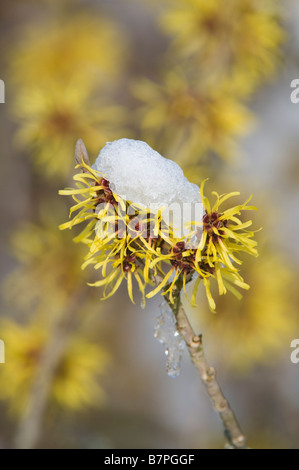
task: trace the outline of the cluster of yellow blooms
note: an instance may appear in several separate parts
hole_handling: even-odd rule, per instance
[[[199,281],[203,281],[210,307],[214,311],[215,303],[210,292],[210,280],[215,279],[218,285],[219,294],[225,294],[228,290],[235,291],[234,285],[245,289],[249,287],[243,280],[234,264],[242,264],[237,255],[243,251],[256,256],[256,242],[252,239],[254,232],[245,230],[251,225],[252,221],[242,222],[238,217],[242,211],[255,209],[246,202],[222,211],[220,207],[227,199],[240,193],[231,193],[221,196],[214,192],[215,201],[212,206],[207,197],[203,196],[204,182],[201,187],[201,196],[204,204],[205,214],[202,221],[194,221],[196,229],[188,235],[197,237],[197,245],[190,247],[187,241],[174,235],[176,228],[165,223],[162,210],[154,214],[138,205],[124,200],[112,191],[108,180],[99,172],[93,169],[82,160],[80,167],[84,170],[74,176],[78,189],[61,190],[60,195],[71,195],[76,203],[71,209],[70,214],[77,213],[70,221],[60,226],[61,229],[71,228],[83,222],[87,223],[82,232],[75,238],[75,242],[82,242],[90,248],[82,268],[92,264],[96,270],[100,270],[103,278],[92,285],[97,286],[105,286],[104,299],[113,295],[124,280],[127,282],[129,297],[133,301],[133,279],[136,280],[145,302],[145,296],[149,298],[162,291],[162,295],[168,294],[169,300],[173,304],[173,295],[180,284],[186,291],[186,283],[192,279],[193,275],[197,275],[191,301],[194,305]],[[145,286],[159,280],[158,285],[150,292],[145,295]],[[164,264],[171,267],[166,273]],[[131,208],[128,212],[128,203]]]
[[[176,161],[184,162],[184,166],[194,163],[195,158],[202,160],[208,153],[229,160],[236,156],[235,144],[238,137],[248,132],[251,125],[252,117],[247,104],[247,100],[265,80],[273,76],[279,62],[279,48],[283,42],[285,35],[281,25],[281,14],[277,0],[227,0],[224,5],[223,0],[166,0],[161,3],[160,27],[170,40],[170,46],[165,58],[166,68],[156,81],[140,78],[133,87],[133,92],[140,101],[140,108],[137,114],[144,139],[156,148],[163,154],[172,156]]]
[[[227,84],[236,96],[246,96],[256,90],[261,83],[275,72],[279,56],[279,47],[284,40],[285,34],[281,27],[279,0],[241,0],[227,0],[224,7],[222,0],[212,0],[208,2],[204,0],[166,0],[167,8],[161,19],[161,23],[164,30],[171,35],[173,42],[172,46],[177,57],[184,61],[184,66],[194,68],[204,76],[209,76],[209,80],[217,86],[221,81]],[[203,70],[209,70],[208,74]]]
[[[160,149],[165,147],[167,154],[174,156],[176,161],[186,165],[194,163],[194,155],[201,157],[211,152],[227,160],[231,160],[235,154],[235,140],[249,130],[252,125],[253,117],[249,111],[232,93],[228,93],[221,83],[214,87],[201,82],[198,77],[189,78],[187,73],[177,66],[175,69],[167,72],[162,83],[154,83],[147,79],[141,79],[134,85],[133,92],[142,104],[138,112],[141,117],[141,125],[145,139],[154,146]]]
[[[119,106],[114,104],[112,99],[113,89],[120,76],[125,56],[125,41],[112,23],[107,18],[98,18],[86,14],[82,14],[47,22],[41,26],[25,31],[21,42],[11,50],[11,64],[10,71],[11,81],[15,87],[13,113],[19,125],[19,129],[16,138],[20,147],[29,149],[34,163],[43,174],[52,177],[67,177],[72,164],[71,156],[74,143],[80,135],[89,141],[91,151],[96,151],[99,142],[103,145],[124,128],[124,110]]]

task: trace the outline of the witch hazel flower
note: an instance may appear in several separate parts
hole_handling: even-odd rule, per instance
[[[231,197],[240,193],[232,193],[220,196],[216,192],[213,206],[204,194],[204,181],[200,188],[188,181],[179,165],[161,155],[144,142],[130,139],[121,139],[105,144],[94,164],[90,165],[85,147],[81,139],[77,142],[75,156],[79,173],[74,176],[77,188],[61,190],[60,195],[71,195],[75,202],[70,211],[71,221],[61,225],[61,229],[72,228],[79,223],[84,225],[82,232],[73,241],[84,243],[88,250],[82,266],[83,269],[90,265],[100,272],[100,279],[92,285],[104,288],[103,299],[112,296],[123,282],[127,283],[129,297],[134,302],[133,293],[134,283],[142,293],[143,302],[160,292],[172,305],[183,287],[186,293],[186,284],[195,279],[190,301],[194,306],[199,283],[204,284],[210,308],[215,311],[215,302],[211,294],[210,284],[213,279],[218,285],[219,295],[225,294],[228,290],[237,293],[235,286],[245,289],[249,287],[243,280],[237,267],[242,263],[237,255],[243,251],[256,256],[256,242],[252,239],[255,233],[247,230],[252,221],[242,222],[238,217],[242,211],[255,209],[246,202],[222,211],[220,206]]]

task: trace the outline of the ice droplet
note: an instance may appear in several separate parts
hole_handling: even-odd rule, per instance
[[[157,317],[154,333],[155,338],[165,346],[165,355],[167,356],[166,367],[167,374],[171,377],[177,377],[180,373],[180,365],[184,348],[184,341],[183,339],[177,330],[175,318],[173,312],[165,300],[160,306],[160,313]]]

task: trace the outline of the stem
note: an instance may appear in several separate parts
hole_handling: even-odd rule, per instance
[[[76,326],[78,319],[78,310],[85,295],[85,291],[77,293],[69,304],[68,308],[64,312],[60,312],[53,321],[49,340],[44,349],[42,354],[35,379],[21,420],[15,437],[14,448],[19,449],[30,449],[35,448],[39,440],[41,433],[42,422],[48,402],[54,377],[58,366],[65,351],[72,333]]]
[[[181,296],[182,282],[179,277],[173,293],[174,303],[171,303],[167,294],[165,297],[176,318],[178,330],[185,342],[192,361],[198,371],[207,392],[215,410],[218,414],[222,422],[224,429],[224,433],[231,447],[237,449],[248,449],[245,437],[230,405],[228,401],[225,397],[216,378],[215,369],[209,365],[205,356],[202,340],[202,335],[197,335],[194,331],[191,325],[181,302]],[[161,282],[160,276],[155,276],[155,282]]]
[[[219,415],[224,427],[224,433],[230,444],[233,448],[242,449],[248,448],[246,444],[245,438],[234,414],[217,381],[216,376],[215,369],[209,365],[205,356],[202,341],[202,336],[195,334],[185,313],[184,309],[181,304],[176,314],[177,326],[178,330],[185,341],[191,358],[193,363],[198,370],[203,383],[215,409]]]

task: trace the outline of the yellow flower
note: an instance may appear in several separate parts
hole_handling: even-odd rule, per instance
[[[220,80],[226,83],[237,94],[245,96],[253,91],[266,79],[273,76],[278,62],[278,50],[284,39],[284,33],[280,25],[278,0],[266,0],[259,2],[255,0],[227,0],[224,5],[222,0],[174,0],[169,2],[162,19],[162,27],[173,36],[173,47],[175,52],[182,60],[186,59],[185,63],[187,67],[196,65],[199,72],[212,70],[211,78],[216,87]]]
[[[155,241],[147,240],[142,236],[142,229],[130,226],[130,218],[126,211],[126,203],[109,189],[109,182],[101,175],[83,162],[81,167],[88,171],[73,176],[79,189],[60,190],[60,195],[71,195],[77,204],[71,208],[70,215],[75,211],[79,211],[70,222],[60,225],[61,229],[71,228],[75,225],[88,221],[87,227],[74,239],[89,246],[89,252],[85,258],[84,269],[87,265],[94,264],[95,270],[100,269],[103,279],[93,284],[95,286],[105,286],[104,298],[108,298],[116,292],[123,280],[127,281],[129,297],[133,302],[133,292],[132,281],[134,277],[144,298],[144,270],[148,268],[149,260],[155,252]],[[145,221],[148,217],[144,213]],[[107,287],[111,290],[106,293]],[[135,238],[139,238],[138,243]]]
[[[66,176],[70,170],[72,159],[72,149],[78,133],[85,136],[92,143],[101,141],[102,145],[119,131],[123,116],[123,112],[120,107],[107,104],[103,99],[95,96],[90,87],[69,85],[66,89],[57,83],[54,87],[42,88],[37,86],[20,91],[16,94],[13,112],[20,126],[16,136],[18,145],[28,147],[31,151],[33,160],[40,172],[51,177]],[[95,145],[91,145],[91,151],[96,151]]]
[[[249,289],[249,285],[245,283],[236,266],[243,264],[238,255],[244,252],[254,256],[258,255],[256,248],[257,242],[253,240],[254,232],[245,230],[252,225],[252,221],[242,222],[238,217],[242,211],[257,209],[253,206],[248,205],[251,197],[244,203],[229,208],[221,211],[220,206],[231,197],[238,196],[240,192],[233,192],[220,196],[215,192],[211,193],[216,197],[213,207],[204,193],[204,180],[201,187],[201,196],[205,211],[202,221],[194,221],[194,225],[198,226],[197,236],[199,241],[195,249],[188,249],[187,244],[181,241],[177,242],[173,241],[174,246],[169,254],[161,256],[157,259],[163,261],[170,260],[173,267],[169,274],[175,269],[177,275],[181,272],[183,279],[183,286],[187,295],[185,287],[188,275],[192,272],[198,276],[193,288],[191,304],[195,305],[195,298],[202,278],[210,308],[213,312],[216,307],[211,291],[210,283],[213,278],[217,282],[219,295],[226,294],[229,289],[236,297],[241,298],[240,294],[234,286],[244,289]],[[154,292],[159,292],[159,286]],[[171,288],[175,285],[173,280]]]
[[[22,35],[22,40],[12,48],[10,52],[11,76],[12,82],[26,89],[35,85],[45,87],[61,84],[66,88],[72,83],[82,87],[92,84],[98,86],[117,78],[125,57],[125,39],[113,23],[102,15],[92,16],[84,13],[69,15],[53,20],[49,20],[40,24],[29,25]]]
[[[142,79],[133,86],[133,92],[142,104],[137,115],[141,122],[141,128],[146,140],[159,149],[163,153],[173,156],[177,162],[186,164],[194,162],[194,158],[201,159],[207,152],[214,153],[223,158],[229,160],[235,155],[235,139],[249,131],[252,123],[251,113],[230,93],[220,83],[216,86],[206,86],[199,77],[190,79],[186,73],[178,68],[167,73],[162,84],[157,84],[146,79]]]
[[[117,81],[120,77],[125,55],[123,39],[110,22],[103,19],[98,19],[85,15],[76,15],[60,24],[50,22],[39,27],[31,28],[25,33],[21,43],[12,50],[10,77],[14,87],[12,112],[19,125],[16,136],[17,145],[27,149],[38,169],[49,177],[66,176],[70,171],[72,149],[78,133],[90,142],[90,151],[97,151],[94,142],[103,144],[117,135],[124,122],[124,115],[121,107],[113,104],[111,98],[115,92]]]
[[[198,257],[201,249],[204,251],[207,261],[212,266],[215,260],[219,260],[221,264],[232,270],[236,270],[233,265],[233,261],[238,264],[242,262],[234,255],[242,251],[257,256],[256,246],[257,242],[252,239],[254,232],[245,230],[253,224],[251,220],[243,223],[237,216],[244,210],[256,210],[255,206],[249,206],[248,203],[252,197],[249,198],[245,203],[237,205],[223,211],[219,208],[225,201],[234,196],[239,196],[240,192],[233,192],[219,196],[217,192],[211,193],[215,196],[216,200],[212,206],[208,198],[204,196],[204,181],[201,186],[201,191],[204,207],[206,212],[203,218],[203,230],[200,243],[198,250]]]
[[[243,280],[234,264],[240,265],[242,261],[236,256],[242,251],[256,256],[256,243],[252,239],[254,233],[245,229],[251,225],[251,221],[242,223],[238,216],[242,211],[255,209],[246,202],[220,212],[220,205],[237,192],[219,197],[216,192],[216,201],[212,207],[207,198],[203,196],[203,184],[201,190],[205,211],[203,220],[190,222],[191,226],[189,235],[179,239],[174,236],[175,227],[166,224],[163,218],[163,208],[155,214],[151,214],[148,209],[134,205],[133,218],[127,206],[133,207],[130,201],[125,201],[111,190],[109,181],[99,172],[92,169],[82,158],[82,163],[77,166],[84,172],[74,176],[78,189],[68,189],[59,191],[61,195],[71,195],[76,203],[70,210],[71,220],[59,227],[63,229],[72,228],[77,224],[86,223],[85,228],[74,240],[86,244],[89,250],[82,267],[93,264],[95,269],[100,269],[102,277],[94,286],[105,286],[104,299],[114,294],[124,279],[127,283],[129,296],[133,302],[133,278],[137,282],[144,301],[146,284],[159,283],[146,297],[151,298],[159,292],[168,296],[169,302],[174,303],[174,297],[193,277],[197,276],[191,301],[194,304],[199,282],[203,281],[211,309],[215,310],[215,304],[210,291],[210,279],[216,279],[220,295],[229,290],[239,296],[233,285],[246,289],[249,287]],[[170,269],[165,274],[165,265],[170,265]],[[191,230],[192,226],[197,226],[196,230]],[[153,231],[147,229],[153,225]]]
[[[34,323],[26,325],[21,325],[10,319],[1,320],[0,332],[5,345],[7,361],[5,367],[1,368],[0,381],[0,399],[7,401],[10,405],[11,412],[22,413],[25,407],[37,374],[43,373],[40,369],[40,362],[45,348],[50,338],[50,330],[42,324]],[[88,405],[99,405],[103,403],[104,393],[98,382],[98,377],[103,374],[107,366],[108,357],[106,352],[95,344],[89,342],[85,339],[73,334],[66,343],[64,351],[58,363],[50,388],[50,402],[55,403],[63,407],[78,410]]]

